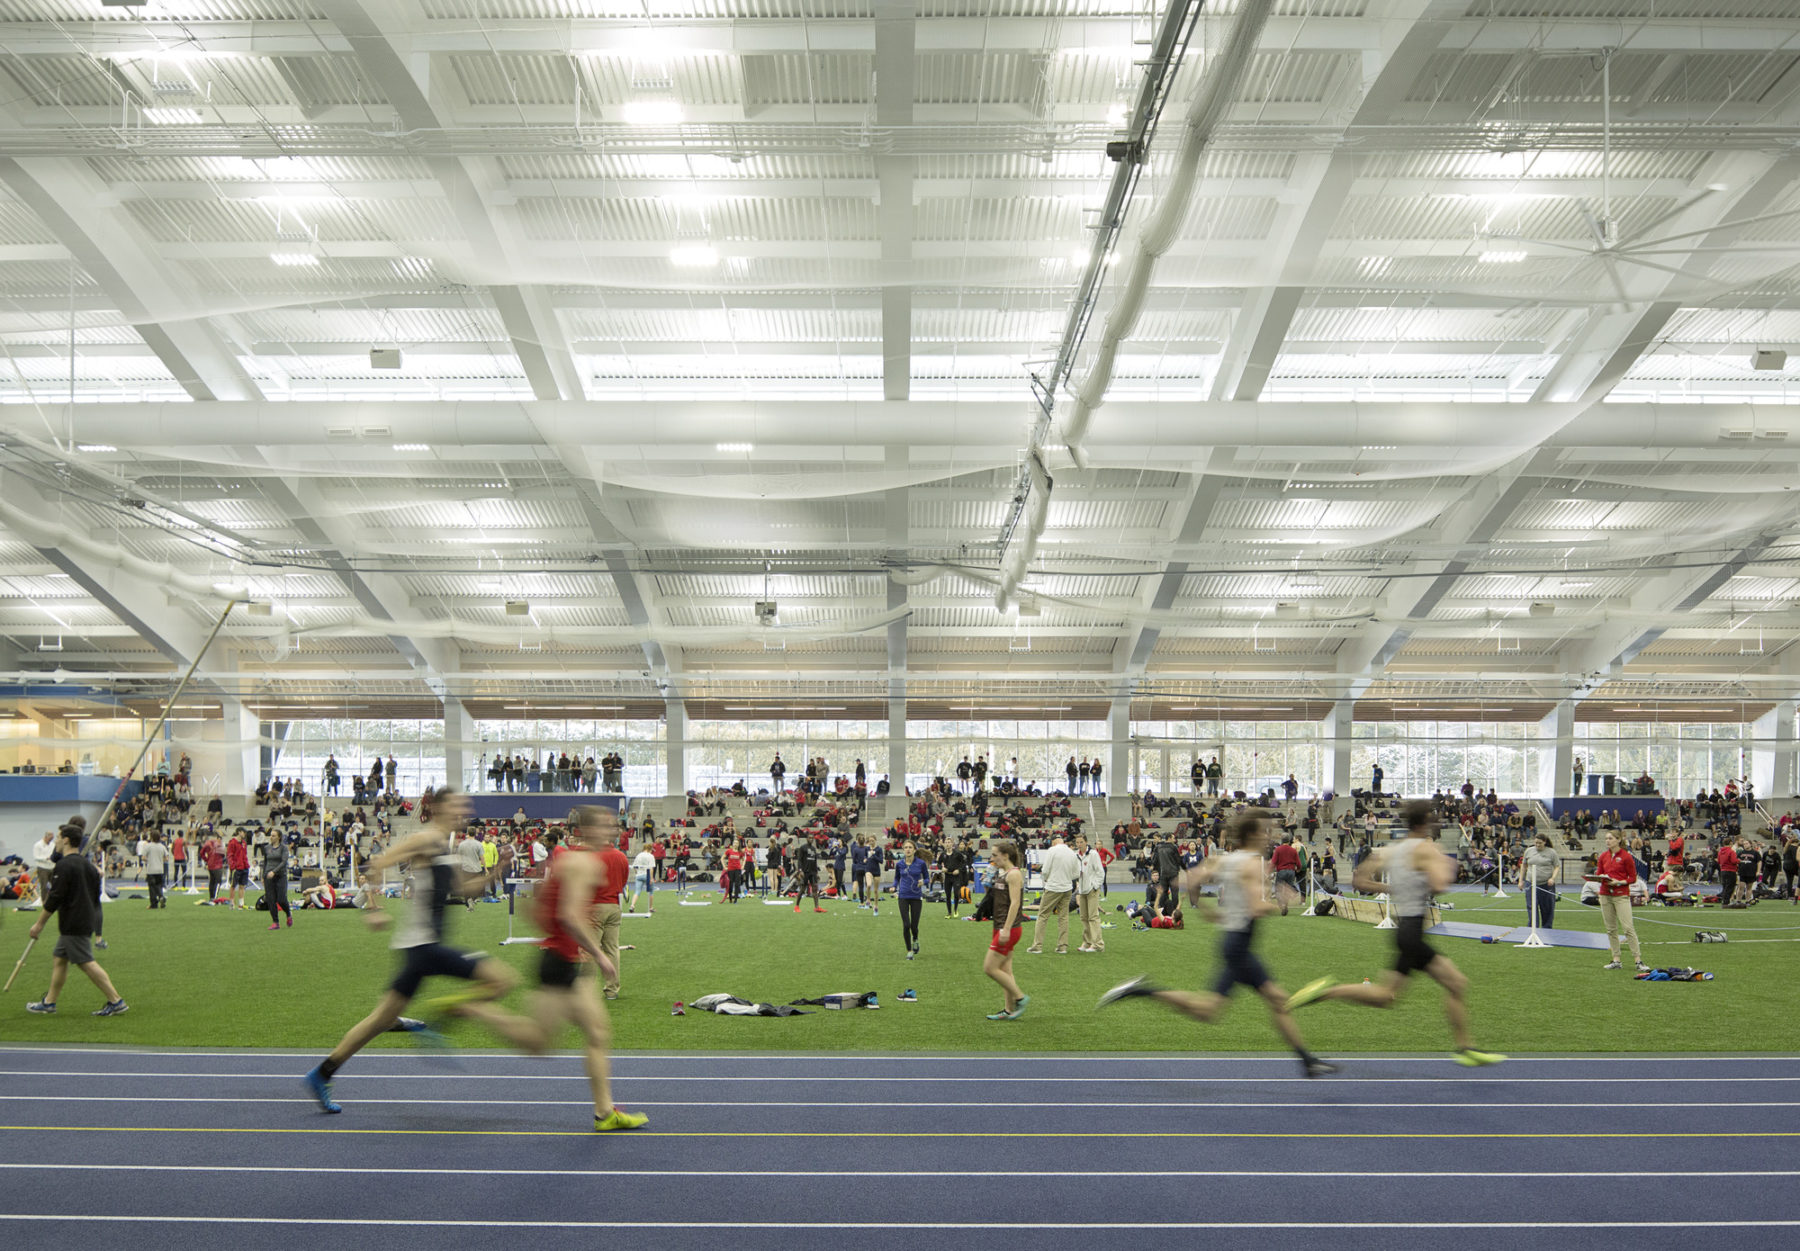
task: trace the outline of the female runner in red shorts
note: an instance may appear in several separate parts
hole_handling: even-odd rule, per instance
[[[991,854],[993,875],[993,935],[984,959],[984,973],[1001,986],[1005,994],[1003,1010],[988,1016],[989,1020],[1016,1020],[1022,1015],[1031,998],[1021,992],[1012,972],[1012,953],[1021,936],[1020,914],[1024,889],[1023,875],[1019,868],[1020,854],[1014,842],[1001,841],[994,846]]]

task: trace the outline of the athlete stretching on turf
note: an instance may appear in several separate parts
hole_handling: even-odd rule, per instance
[[[471,1000],[496,1000],[510,990],[518,979],[508,966],[482,953],[466,953],[443,944],[444,922],[450,897],[480,898],[511,863],[510,847],[487,873],[465,873],[451,847],[452,835],[465,826],[473,813],[469,798],[447,786],[430,794],[433,822],[368,862],[369,873],[376,881],[390,866],[411,865],[413,887],[391,944],[402,957],[401,969],[372,1012],[349,1030],[329,1055],[303,1078],[307,1086],[327,1114],[343,1110],[331,1097],[331,1083],[340,1067],[373,1039],[395,1026],[427,976],[448,976],[471,981],[476,985],[436,1005],[443,1008]],[[370,893],[366,918],[373,929],[386,926],[379,893]]]
[[[1110,990],[1098,1002],[1102,1007],[1130,996],[1149,996],[1204,1023],[1212,1023],[1221,1013],[1234,986],[1242,985],[1262,995],[1279,1033],[1299,1057],[1305,1077],[1314,1078],[1337,1072],[1339,1068],[1322,1060],[1308,1050],[1287,1009],[1287,994],[1269,975],[1253,950],[1254,929],[1257,918],[1285,911],[1284,905],[1266,899],[1264,858],[1268,843],[1268,825],[1263,814],[1248,812],[1235,819],[1231,833],[1231,850],[1224,855],[1209,857],[1200,866],[1181,875],[1180,882],[1192,905],[1219,925],[1221,932],[1221,966],[1211,991],[1197,993],[1158,989],[1139,976]],[[1200,887],[1215,880],[1218,885],[1218,910],[1200,896]]]
[[[1378,879],[1385,869],[1397,951],[1396,963],[1379,985],[1365,983],[1332,985],[1329,978],[1320,978],[1297,991],[1287,1002],[1289,1011],[1326,998],[1381,1008],[1392,1007],[1411,973],[1422,970],[1445,989],[1445,1012],[1451,1028],[1457,1063],[1467,1066],[1489,1065],[1506,1059],[1504,1055],[1476,1050],[1471,1041],[1466,1004],[1467,979],[1449,958],[1435,951],[1424,938],[1424,927],[1432,896],[1451,885],[1455,877],[1455,863],[1432,844],[1438,829],[1435,810],[1428,801],[1413,801],[1403,809],[1409,836],[1379,849],[1356,866],[1352,881],[1357,890],[1372,894],[1383,889]]]
[[[610,808],[580,806],[563,845],[554,850],[534,901],[538,922],[544,933],[538,969],[538,988],[525,1019],[500,1010],[486,1002],[467,1003],[452,1010],[455,1014],[481,1021],[521,1049],[539,1056],[547,1051],[565,1022],[573,1022],[585,1038],[585,1063],[594,1102],[594,1131],[611,1132],[638,1128],[648,1121],[645,1115],[627,1113],[612,1104],[609,1066],[610,1024],[592,975],[583,976],[582,959],[591,960],[605,978],[614,977],[615,963],[603,952],[595,925],[595,910],[608,883],[607,867],[596,849],[611,845],[622,833],[617,816]]]

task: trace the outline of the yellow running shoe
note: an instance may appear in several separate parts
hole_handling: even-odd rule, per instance
[[[424,1000],[418,1004],[418,1010],[427,1017],[441,1017],[455,1015],[460,1008],[472,1003],[493,998],[493,993],[485,986],[472,986]]]
[[[1286,1008],[1289,1012],[1317,1001],[1333,983],[1329,977],[1320,977],[1302,987],[1290,995],[1286,1003]]]
[[[1490,1065],[1505,1061],[1507,1058],[1504,1054],[1484,1052],[1470,1048],[1460,1050],[1454,1053],[1454,1057],[1457,1063],[1466,1067],[1476,1067]]]
[[[648,1117],[644,1114],[631,1114],[615,1106],[605,1118],[595,1116],[594,1131],[600,1133],[627,1131],[639,1128],[647,1123]]]

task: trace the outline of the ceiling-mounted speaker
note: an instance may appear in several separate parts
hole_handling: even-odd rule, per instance
[[[1756,349],[1753,354],[1751,361],[1754,370],[1763,371],[1780,371],[1786,367],[1788,353],[1779,349]]]
[[[505,602],[505,614],[509,616],[528,616],[530,612],[529,602],[513,600]]]
[[[402,351],[397,348],[373,348],[370,352],[370,365],[372,369],[385,370],[398,370],[402,368]]]
[[[1556,610],[1556,603],[1548,601],[1535,601],[1529,604],[1529,616],[1540,617],[1553,615]]]

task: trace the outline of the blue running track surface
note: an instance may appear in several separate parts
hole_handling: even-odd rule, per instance
[[[20,1247],[54,1241],[91,1251],[162,1246],[201,1251],[307,1245],[377,1245],[384,1251],[460,1248],[589,1251],[611,1232],[621,1246],[684,1248],[1104,1248],[1149,1245],[1225,1247],[1532,1248],[1776,1247],[1800,1237],[1800,1066],[1794,1057],[1531,1056],[1472,1071],[1442,1055],[1349,1057],[1340,1076],[1308,1082],[1291,1056],[933,1056],[628,1054],[617,1058],[616,1099],[652,1122],[634,1134],[594,1135],[580,1059],[376,1052],[357,1057],[336,1080],[342,1116],[323,1116],[299,1083],[316,1053],[0,1048],[0,1239]]]

